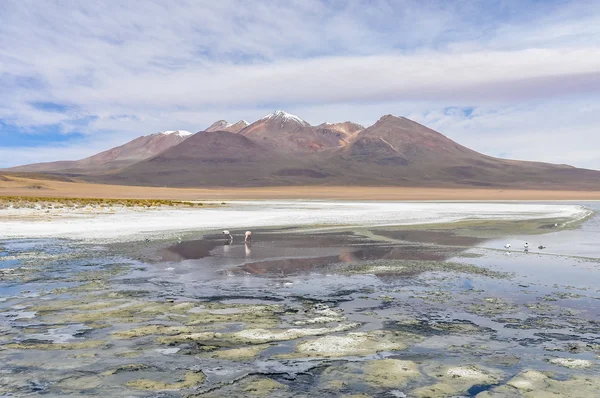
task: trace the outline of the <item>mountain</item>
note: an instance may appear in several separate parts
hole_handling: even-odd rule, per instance
[[[179,145],[172,147],[153,157],[125,168],[118,173],[96,178],[98,182],[117,182],[136,185],[197,186],[209,185],[214,186],[230,186],[275,185],[286,184],[290,177],[297,181],[308,183],[312,178],[324,177],[300,160],[286,157],[251,140],[243,135],[224,131],[205,131],[197,133]]]
[[[580,169],[571,166],[503,159],[496,158],[479,153],[454,142],[445,136],[414,121],[401,117],[385,115],[373,125],[357,133],[346,147],[337,150],[335,155],[327,160],[329,167],[336,169],[343,169],[357,181],[372,181],[377,185],[483,186],[530,188],[557,188],[570,189],[574,187],[584,187],[594,189],[600,188],[600,171]]]
[[[220,131],[225,131],[235,133],[240,132],[244,128],[248,126],[248,122],[241,120],[233,124],[231,124],[225,120],[219,120],[208,127],[205,131],[211,132]]]
[[[314,126],[298,117],[282,111],[276,111],[247,126],[245,122],[231,124],[225,121],[216,122],[207,130],[192,135],[186,132],[165,132],[139,138],[124,145],[79,161],[21,166],[11,170],[18,171],[85,174],[82,178],[96,182],[142,185],[184,187],[309,185],[476,187],[551,189],[600,189],[600,171],[580,169],[572,166],[494,158],[474,151],[453,141],[442,134],[407,118],[386,115],[367,128],[352,122],[326,123]]]
[[[182,142],[192,135],[189,131],[177,130],[175,131],[166,131],[137,138],[125,144],[77,161],[63,161],[33,164],[14,167],[8,170],[18,172],[49,172],[72,173],[95,173],[103,171],[116,169],[130,165],[158,154],[169,148]]]
[[[276,111],[247,126],[239,132],[245,136],[264,146],[274,150],[280,153],[303,153],[301,152],[313,153],[321,150],[340,147],[343,138],[342,134],[338,131],[331,129],[313,127],[310,124],[298,117],[282,111]]]
[[[441,134],[418,123],[402,117],[397,117],[390,115],[385,115],[372,126],[363,130],[354,136],[352,142],[346,147],[345,154],[348,159],[380,165],[399,165],[439,163],[440,158],[448,158],[454,162],[462,158],[479,154],[454,142]]]

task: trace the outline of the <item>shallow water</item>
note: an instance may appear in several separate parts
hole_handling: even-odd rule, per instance
[[[463,235],[455,231],[405,231],[375,226],[331,234],[286,230],[255,230],[251,245],[236,240],[230,245],[218,234],[206,234],[180,242],[164,242],[156,249],[158,261],[144,262],[136,259],[135,250],[108,250],[104,247],[57,239],[0,241],[0,394],[20,396],[37,395],[180,396],[203,393],[209,396],[337,396],[354,393],[384,396],[473,396],[507,386],[507,382],[525,370],[550,371],[557,382],[579,375],[595,376],[600,352],[600,250],[594,245],[600,233],[600,217],[594,216],[576,230],[558,229],[545,234],[504,236],[500,239]],[[389,358],[416,368],[409,376],[395,372]],[[585,366],[574,369],[557,364],[556,358],[580,359]],[[444,378],[458,369],[467,375]],[[520,249],[526,240],[531,244],[528,254]],[[507,252],[502,246],[511,241],[514,250]],[[599,204],[585,204],[598,211]]]

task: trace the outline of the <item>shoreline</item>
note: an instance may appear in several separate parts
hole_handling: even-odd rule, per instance
[[[297,227],[317,226],[321,229],[335,227],[389,227],[402,226],[409,228],[420,225],[485,222],[509,222],[515,225],[534,220],[560,220],[561,227],[589,216],[593,212],[588,208],[580,205],[515,203],[420,203],[398,202],[336,202],[296,201],[278,201],[232,202],[225,206],[212,206],[189,208],[133,208],[121,207],[105,208],[54,208],[50,209],[12,208],[0,210],[0,239],[50,237],[103,241],[117,241],[125,238],[135,240],[210,230],[299,226]]]

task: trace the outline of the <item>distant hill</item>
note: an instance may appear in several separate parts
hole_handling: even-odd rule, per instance
[[[570,166],[494,158],[474,151],[425,126],[406,118],[386,115],[367,128],[353,122],[327,123],[313,126],[298,117],[282,111],[276,111],[250,124],[243,121],[232,124],[222,120],[195,134],[168,132],[141,137],[127,144],[76,162],[59,162],[22,166],[11,170],[20,171],[82,174],[82,178],[98,182],[138,185],[182,187],[315,185],[481,187],[555,189],[600,190],[600,171],[581,169]]]
[[[14,167],[8,170],[16,172],[48,172],[92,174],[110,170],[117,169],[130,165],[158,154],[171,147],[179,144],[192,135],[189,131],[177,130],[175,131],[166,131],[154,134],[139,137],[125,144],[99,153],[90,157],[75,161],[63,161],[33,164],[22,166]]]

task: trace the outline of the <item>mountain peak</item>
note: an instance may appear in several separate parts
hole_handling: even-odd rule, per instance
[[[229,127],[239,127],[239,129],[241,129],[249,125],[249,123],[245,120],[239,120],[239,121],[233,124],[229,125]]]
[[[379,120],[379,121],[394,120],[402,120],[406,119],[404,117],[400,117],[390,114],[385,114],[387,115],[383,115]]]
[[[249,124],[245,120],[241,120],[233,124],[230,123],[225,120],[219,120],[204,130],[209,132],[220,131],[224,131],[236,133],[247,126]]]
[[[297,116],[293,115],[281,110],[277,110],[269,115],[264,116],[261,120],[272,120],[284,123],[291,122],[299,124],[308,126],[308,123]]]
[[[332,123],[326,122],[316,126],[318,130],[319,129],[333,131],[337,133],[340,140],[340,146],[345,146],[348,141],[350,137],[354,135],[360,131],[364,130],[364,126],[350,121],[346,121],[344,122]]]
[[[192,133],[188,131],[182,130],[177,130],[173,131],[165,131],[157,133],[157,134],[164,135],[176,135],[180,137],[186,137],[192,135]]]
[[[231,126],[231,124],[225,120],[219,120],[215,122],[212,125],[205,129],[205,131],[216,131],[223,130]]]

